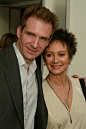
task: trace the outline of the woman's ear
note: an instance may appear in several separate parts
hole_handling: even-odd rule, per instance
[[[21,31],[21,27],[20,24],[17,28],[17,37],[20,38]]]

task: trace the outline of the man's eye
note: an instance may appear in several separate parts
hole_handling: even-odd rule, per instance
[[[34,35],[32,33],[28,33],[28,35]]]
[[[47,39],[43,37],[41,37],[41,41],[42,40],[46,41]]]

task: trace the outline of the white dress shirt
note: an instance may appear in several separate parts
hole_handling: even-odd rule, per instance
[[[28,67],[22,55],[21,54],[18,50],[15,44],[17,43],[13,43],[13,46],[18,60],[20,72],[21,80],[22,87],[23,99],[24,115],[24,128],[27,129],[34,129],[34,118],[36,110],[37,104],[37,97],[38,93],[37,86],[38,88],[37,83],[35,71],[37,67],[35,59],[34,61],[33,61],[29,67],[29,71],[28,72]]]

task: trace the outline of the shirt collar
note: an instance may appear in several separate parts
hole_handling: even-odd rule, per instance
[[[19,67],[23,66],[24,65],[28,70],[28,67],[23,57],[19,51],[16,46],[16,42],[14,42],[13,45],[17,58],[18,59]],[[29,70],[30,68],[33,73],[35,71],[37,67],[35,59],[34,59],[30,66],[29,65]]]

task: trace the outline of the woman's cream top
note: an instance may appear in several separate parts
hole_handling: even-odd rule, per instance
[[[48,111],[48,121],[47,128],[45,129],[86,129],[86,104],[85,99],[83,95],[81,87],[78,79],[74,78],[71,77],[70,79],[72,84],[73,94],[71,107],[70,112],[72,120],[72,124],[71,125],[70,118],[68,112],[66,108],[59,99],[49,85],[46,80],[47,79],[43,80],[43,85],[42,83],[43,89],[43,91],[46,104]]]

